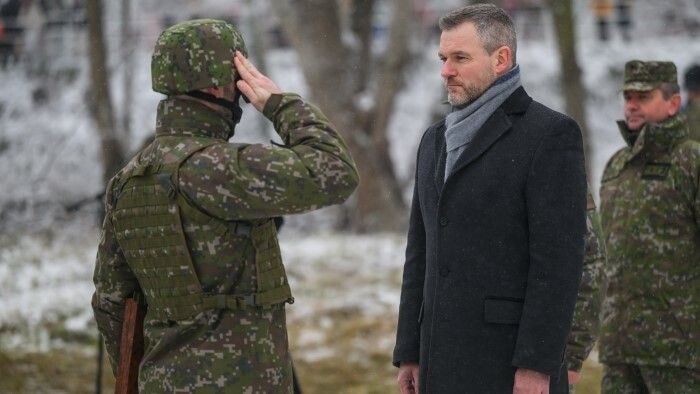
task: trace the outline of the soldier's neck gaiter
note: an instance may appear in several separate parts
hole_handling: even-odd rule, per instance
[[[232,129],[239,123],[242,116],[242,110],[238,102],[239,101],[240,93],[236,92],[235,96],[234,101],[230,101],[222,98],[218,98],[212,95],[198,90],[194,90],[186,93],[185,94],[189,96],[209,102],[218,105],[227,109],[231,112]]]

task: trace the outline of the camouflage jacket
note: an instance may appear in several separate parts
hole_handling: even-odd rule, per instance
[[[607,284],[604,268],[606,257],[600,221],[593,198],[589,189],[588,196],[586,226],[587,224],[586,245],[581,282],[577,298],[571,332],[567,342],[566,353],[567,366],[569,370],[580,371],[583,363],[589,355],[599,335],[602,300]]]
[[[618,151],[607,164],[602,178],[601,191],[601,219],[606,240],[609,262],[606,268],[609,284],[603,307],[603,324],[600,341],[600,356],[604,363],[626,363],[642,365],[699,368],[700,340],[700,144],[688,139],[688,131],[680,117],[674,116],[661,123],[645,125],[635,139],[626,129],[624,122],[619,122],[623,135],[629,146]]]
[[[690,139],[700,142],[700,99],[695,101],[687,104],[684,110],[686,118],[687,123],[690,131]]]
[[[105,197],[106,215],[102,230],[93,279],[96,289],[92,304],[98,326],[103,335],[112,367],[116,374],[124,301],[140,287],[116,239],[112,213],[116,204],[121,176],[136,166],[177,162],[190,144],[208,145],[185,160],[180,167],[178,181],[180,191],[201,211],[223,221],[252,221],[301,212],[343,202],[355,189],[358,179],[354,163],[346,146],[330,122],[318,109],[292,94],[272,95],[262,112],[273,124],[284,144],[269,146],[226,142],[232,133],[232,125],[228,118],[195,100],[177,97],[163,100],[158,107],[156,138],[110,181]],[[288,351],[284,304],[277,304],[269,308],[251,307],[240,309],[206,310],[191,318],[177,321],[163,321],[148,313],[144,322],[145,354],[140,367],[139,382],[140,392],[195,392],[201,389],[212,392],[291,392],[291,364]],[[215,233],[181,213],[188,248],[203,290],[210,294],[244,294],[256,290],[256,247],[250,237],[232,232]],[[274,232],[268,249],[279,257],[279,246]]]

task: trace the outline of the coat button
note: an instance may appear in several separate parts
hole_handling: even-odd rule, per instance
[[[446,226],[449,222],[448,218],[443,216],[443,217],[440,218],[440,225],[442,226]]]
[[[440,275],[444,277],[449,275],[450,271],[446,266],[442,266],[440,269]]]

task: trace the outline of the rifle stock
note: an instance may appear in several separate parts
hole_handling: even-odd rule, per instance
[[[126,300],[120,345],[120,353],[116,381],[115,394],[138,394],[138,376],[139,366],[144,353],[143,325],[146,309],[137,299],[130,298]]]

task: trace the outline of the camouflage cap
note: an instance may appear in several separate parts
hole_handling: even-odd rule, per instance
[[[677,83],[677,71],[674,63],[665,61],[648,61],[632,60],[627,62],[625,66],[623,91],[629,90],[640,91],[647,91],[655,89],[662,83]]]
[[[197,19],[177,24],[167,29],[162,33],[156,42],[151,61],[152,89],[157,92],[167,95],[174,95],[208,87],[225,85],[236,80],[238,76],[231,58],[237,49],[247,56],[247,51],[241,34],[230,24],[224,21],[208,19]]]

